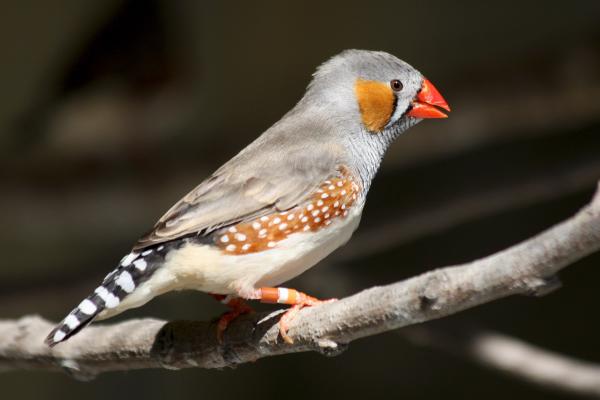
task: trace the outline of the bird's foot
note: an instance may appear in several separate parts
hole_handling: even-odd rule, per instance
[[[214,294],[210,295],[231,309],[222,315],[217,323],[217,340],[221,343],[223,338],[223,334],[231,322],[239,316],[244,314],[253,313],[254,311],[251,307],[246,304],[243,299],[233,296],[229,296]]]
[[[297,315],[302,308],[309,307],[332,302],[338,300],[334,298],[325,300],[321,300],[294,289],[282,288],[272,288],[266,287],[260,289],[260,300],[264,303],[276,303],[293,305],[281,316],[279,323],[279,331],[282,338],[287,344],[293,344],[293,340],[288,334],[289,324]]]

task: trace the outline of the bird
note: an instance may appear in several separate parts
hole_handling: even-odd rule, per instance
[[[289,324],[302,308],[336,300],[319,300],[303,292],[280,286],[310,268],[348,241],[359,224],[369,189],[388,147],[405,131],[424,119],[446,118],[450,108],[435,86],[412,66],[387,52],[350,49],[333,56],[318,67],[299,102],[276,123],[177,202],[133,245],[132,249],[104,279],[100,285],[62,320],[47,336],[45,343],[51,347],[68,339],[95,320],[105,319],[146,303],[158,295],[175,290],[196,290],[210,294],[231,309],[218,320],[217,331],[220,339],[230,322],[240,315],[251,311],[245,300],[291,305],[279,320],[279,333],[284,342],[293,343],[288,331]]]

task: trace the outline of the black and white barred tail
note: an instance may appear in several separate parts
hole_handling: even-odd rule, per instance
[[[118,307],[120,303],[140,285],[151,277],[155,270],[162,265],[169,246],[159,245],[145,250],[139,253],[133,252],[124,257],[117,268],[107,275],[100,286],[96,288],[94,292],[85,299],[73,310],[68,314],[66,318],[51,331],[44,342],[51,347],[71,337],[89,324],[104,312],[108,312],[112,309]]]

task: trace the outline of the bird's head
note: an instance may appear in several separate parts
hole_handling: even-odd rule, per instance
[[[364,187],[368,187],[378,168],[382,158],[390,144],[403,132],[425,118],[447,118],[443,110],[450,111],[449,106],[435,87],[418,71],[408,64],[390,54],[378,51],[346,50],[325,62],[317,69],[305,95],[291,115],[310,117],[311,121],[320,121],[321,127],[311,134],[322,144],[334,148],[341,143],[344,161],[360,176]]]
[[[354,50],[347,50],[333,57],[318,68],[308,89],[306,99],[330,111],[330,115],[347,124],[354,125],[373,135],[395,136],[424,118],[446,118],[447,116],[442,110],[450,111],[448,104],[431,82],[410,65],[390,54],[378,51]]]

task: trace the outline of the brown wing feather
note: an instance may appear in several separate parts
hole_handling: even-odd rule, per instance
[[[318,149],[307,149],[302,146],[289,146],[285,152],[268,149],[278,144],[265,140],[261,137],[176,203],[155,225],[151,231],[138,240],[133,249],[138,250],[153,245],[193,234],[205,235],[220,227],[253,218],[277,210],[286,210],[296,205],[313,192],[321,182],[336,174],[339,152],[335,147],[324,145]]]

